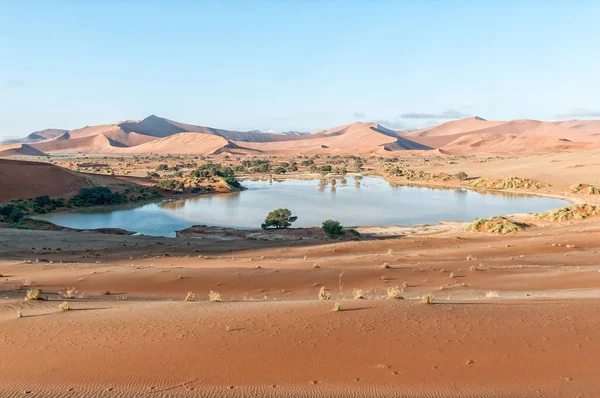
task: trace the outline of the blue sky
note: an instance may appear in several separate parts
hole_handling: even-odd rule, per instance
[[[261,129],[310,131],[363,120],[379,122],[391,128],[412,128],[435,124],[454,118],[476,115],[489,119],[517,119],[600,118],[600,53],[598,49],[600,6],[599,1],[284,1],[0,1],[0,137],[21,136],[40,128],[72,128],[141,118],[153,114],[184,122],[237,130]]]

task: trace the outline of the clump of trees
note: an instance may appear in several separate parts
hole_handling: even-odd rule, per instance
[[[167,191],[180,193],[183,192],[184,188],[184,183],[181,181],[170,179],[166,179],[158,182],[157,185],[158,188],[163,189]]]
[[[226,183],[231,186],[237,188],[241,188],[241,184],[237,180],[235,177],[235,173],[233,168],[219,164],[211,163],[207,163],[200,166],[191,172],[190,176],[193,178],[212,178],[217,177],[221,179]]]
[[[293,222],[297,220],[298,216],[293,216],[290,210],[286,208],[280,208],[270,212],[265,219],[265,222],[261,226],[262,229],[266,229],[272,227],[274,227],[278,229],[282,228],[286,228],[290,226]]]
[[[5,222],[14,223],[19,223],[24,217],[24,212],[12,204],[8,204],[8,205],[4,207],[0,206],[0,220]]]
[[[94,187],[90,188],[81,188],[78,194],[70,199],[69,203],[74,206],[79,206],[84,207],[98,205],[105,205],[123,203],[127,202],[128,200],[127,196],[118,192],[112,192],[110,188],[106,187]]]

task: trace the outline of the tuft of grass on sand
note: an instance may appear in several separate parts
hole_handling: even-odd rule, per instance
[[[208,298],[210,302],[221,302],[221,294],[217,292],[211,290],[209,293]]]
[[[68,287],[63,290],[58,292],[58,294],[62,297],[66,299],[72,299],[76,297],[77,293],[78,293],[76,289],[72,287]]]
[[[109,295],[112,293],[108,290],[107,290],[103,292],[102,291],[102,295]]]
[[[325,291],[325,287],[323,286],[322,286],[319,291],[318,296],[319,300],[328,300],[330,299],[330,295],[329,293]]]
[[[505,217],[500,216],[496,216],[488,219],[481,218],[472,223],[467,226],[466,230],[472,232],[485,232],[497,234],[504,234],[513,233],[521,230],[527,225],[515,222]]]
[[[195,297],[195,296],[194,292],[190,291],[186,294],[185,301],[194,301]]]
[[[387,299],[403,299],[403,294],[402,296],[403,290],[398,287],[399,286],[395,286],[393,287],[389,287],[387,290]]]
[[[390,264],[388,263],[383,263],[385,264],[381,265],[381,268],[387,269],[391,268]]]
[[[17,310],[17,318],[21,318],[23,317],[23,313],[22,310]]]
[[[353,291],[353,295],[354,299],[365,299],[365,297],[364,293],[362,289],[354,289]]]
[[[42,295],[41,297],[42,291],[42,290],[38,288],[34,288],[27,291],[25,299],[26,301],[33,300],[43,300]]]
[[[71,309],[69,303],[65,301],[59,305],[59,309],[64,312],[67,311],[69,311]]]
[[[335,303],[334,306],[333,310],[334,312],[338,312],[342,311],[342,305],[339,303]]]
[[[429,305],[434,303],[435,297],[431,294],[427,294],[422,297],[422,302]]]

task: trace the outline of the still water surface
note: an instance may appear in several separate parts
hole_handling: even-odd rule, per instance
[[[403,186],[394,187],[380,177],[347,177],[346,179],[310,180],[260,181],[245,180],[241,182],[249,190],[228,194],[205,195],[193,198],[142,204],[132,204],[49,214],[36,217],[64,226],[81,229],[102,228],[120,228],[148,235],[163,236],[175,236],[175,231],[199,224],[229,227],[242,229],[259,228],[269,211],[282,207],[288,208],[299,218],[293,225],[298,227],[319,226],[323,220],[330,218],[340,221],[344,226],[367,226],[433,224],[439,221],[471,221],[477,218],[495,215],[545,211],[568,205],[568,202],[558,199],[519,195],[482,193],[461,189],[456,190]]]

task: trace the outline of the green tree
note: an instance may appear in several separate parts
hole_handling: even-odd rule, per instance
[[[286,228],[290,226],[293,222],[297,220],[297,216],[293,216],[290,210],[286,208],[280,208],[270,212],[265,219],[265,222],[261,226],[262,229],[266,229],[270,227],[281,228]]]
[[[328,219],[323,222],[322,227],[325,233],[326,233],[331,236],[339,236],[344,234],[343,226],[339,222],[334,220]]]

